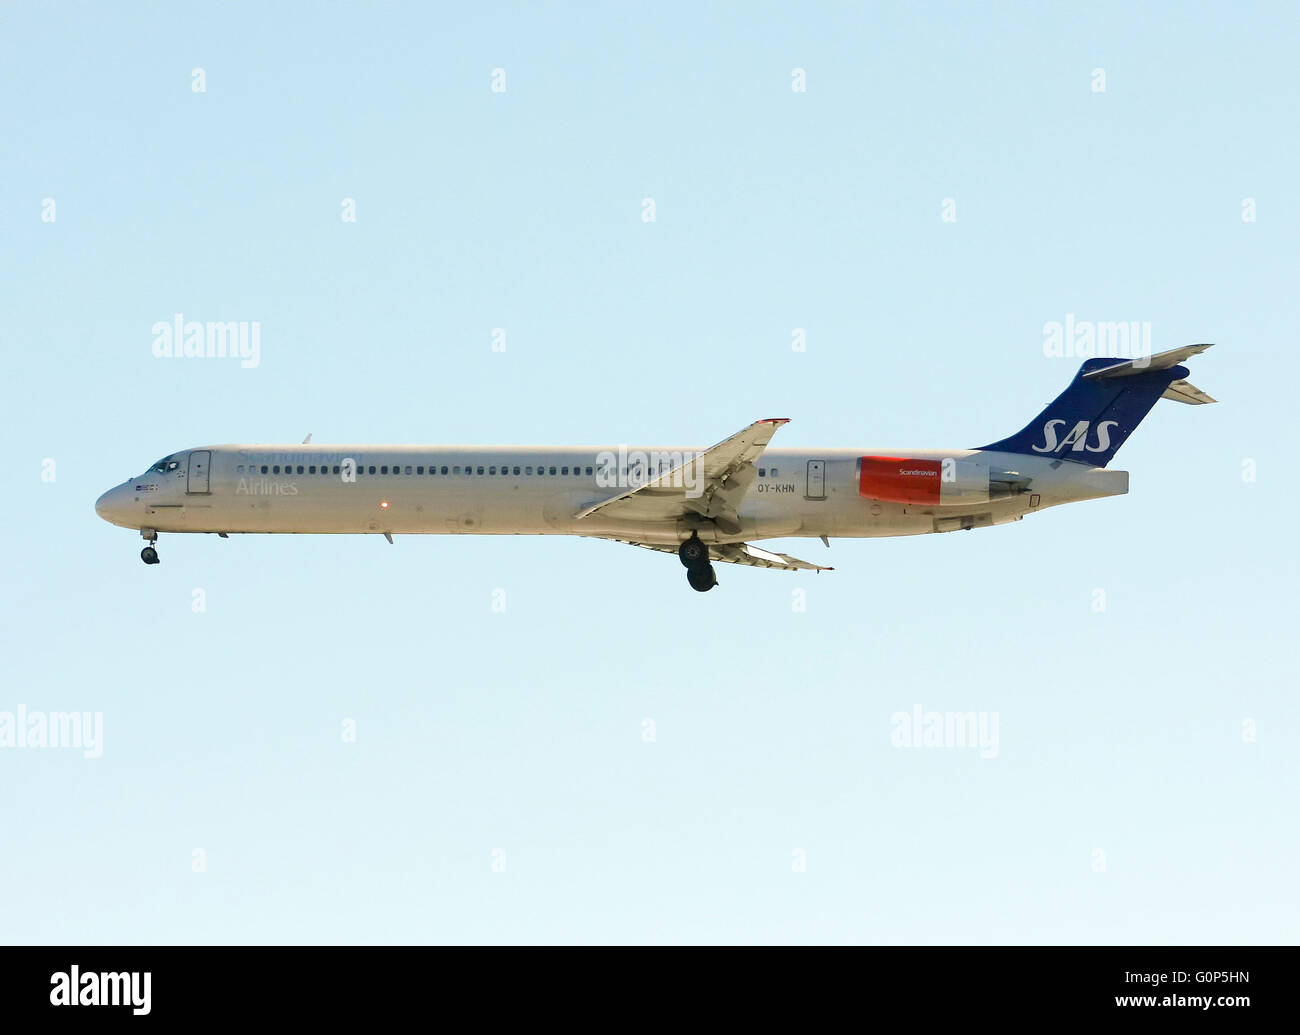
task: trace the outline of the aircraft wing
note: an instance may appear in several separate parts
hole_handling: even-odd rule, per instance
[[[692,514],[713,520],[723,531],[733,534],[739,531],[738,507],[758,475],[754,463],[761,455],[775,433],[789,419],[780,418],[757,421],[694,458],[637,486],[585,508],[575,516],[580,520],[594,514],[634,520],[665,521]]]
[[[827,571],[835,569],[798,559],[789,555],[768,551],[747,543],[721,545],[709,544],[710,560],[766,568],[772,568],[790,571],[802,570]],[[678,553],[677,546],[657,543],[649,543],[607,536],[594,537],[674,555]]]

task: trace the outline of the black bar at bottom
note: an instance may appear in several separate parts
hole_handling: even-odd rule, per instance
[[[974,1020],[1176,1016],[1181,1024],[1191,1017],[1284,1019],[1295,1015],[1294,976],[1300,951],[1293,947],[881,947],[821,948],[697,947],[688,948],[225,947],[40,947],[0,947],[0,1008],[7,1028],[15,1021],[96,1026],[108,1020],[136,1025],[255,1019],[318,1020],[332,1025],[417,1018],[491,1024],[515,1018],[526,1023],[588,1021],[610,1028],[641,1022],[673,1025],[715,1018],[730,1025],[752,1018],[766,1023],[784,1018],[822,1028],[839,1015],[851,1020]]]

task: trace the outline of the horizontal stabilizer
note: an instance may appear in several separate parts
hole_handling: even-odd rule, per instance
[[[1116,377],[1135,376],[1155,371],[1165,370],[1177,365],[1192,356],[1202,353],[1213,346],[1210,344],[1198,344],[1178,348],[1152,355],[1128,360],[1120,360],[1113,364],[1092,370],[1082,375],[1084,380],[1104,380]]]
[[[1162,398],[1195,405],[1214,403],[1218,401],[1186,380],[1172,382],[1163,394]]]

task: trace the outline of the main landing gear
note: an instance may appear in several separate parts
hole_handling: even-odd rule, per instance
[[[147,565],[155,565],[161,562],[154,544],[157,540],[159,534],[155,531],[146,529],[141,531],[142,537],[149,541],[149,545],[142,549],[140,556],[143,562]]]
[[[708,546],[700,540],[696,532],[690,538],[681,543],[678,551],[680,560],[687,570],[687,580],[691,588],[699,592],[706,592],[717,585],[716,573],[709,559]]]

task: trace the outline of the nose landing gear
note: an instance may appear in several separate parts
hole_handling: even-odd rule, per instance
[[[700,540],[696,532],[690,538],[682,542],[679,548],[679,558],[687,570],[687,580],[691,588],[699,592],[706,592],[717,585],[716,573],[709,559],[709,551],[707,545]]]
[[[142,537],[149,541],[149,545],[142,549],[140,555],[143,562],[147,565],[155,565],[161,562],[154,546],[158,537],[158,532],[148,529],[143,529],[141,532]]]

